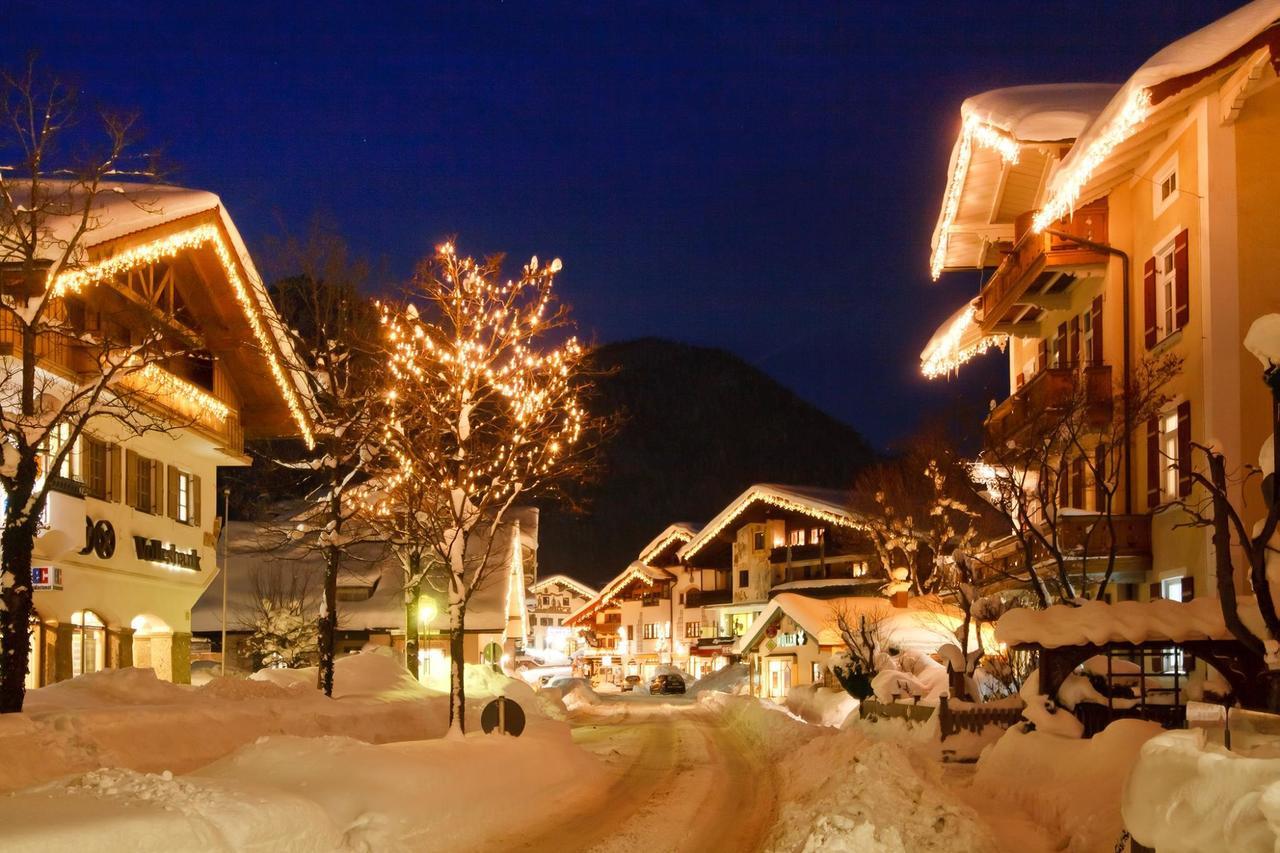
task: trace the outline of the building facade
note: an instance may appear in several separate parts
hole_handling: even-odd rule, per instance
[[[575,630],[565,624],[568,617],[581,608],[597,595],[597,591],[565,575],[553,575],[537,582],[529,588],[529,637],[526,649],[537,655],[567,655],[571,649]]]
[[[59,470],[42,470],[50,485],[43,533],[37,540],[33,558],[34,616],[29,688],[110,667],[149,666],[165,680],[188,681],[192,606],[217,574],[215,547],[219,529],[216,488],[218,468],[250,464],[243,451],[244,438],[308,434],[304,384],[286,367],[293,361],[271,302],[232,221],[215,195],[171,186],[122,187],[93,207],[97,228],[86,233],[81,287],[53,300],[53,308],[85,330],[109,328],[124,336],[136,327],[154,329],[183,342],[183,355],[123,374],[113,390],[143,410],[153,428],[139,434],[107,416],[90,420]],[[37,369],[55,383],[85,368],[74,347],[41,344]],[[16,358],[15,327],[0,328],[0,359]],[[53,453],[72,439],[69,427],[55,434]]]
[[[999,347],[1008,352],[1010,396],[993,408],[985,424],[988,442],[1018,442],[1035,415],[1076,394],[1101,407],[1130,407],[1126,393],[1153,363],[1172,358],[1182,367],[1165,385],[1167,404],[1124,428],[1122,448],[1085,448],[1090,458],[1061,458],[1062,486],[1041,511],[1064,513],[1066,534],[1086,537],[1105,505],[1089,474],[1093,454],[1113,453],[1118,469],[1115,517],[1121,560],[1110,599],[1189,598],[1216,585],[1210,533],[1194,526],[1183,504],[1197,500],[1191,471],[1204,461],[1194,447],[1214,444],[1234,469],[1254,463],[1271,428],[1271,401],[1258,364],[1240,345],[1253,319],[1280,309],[1275,277],[1280,248],[1273,236],[1280,218],[1280,172],[1273,149],[1280,136],[1280,6],[1257,1],[1162,50],[1120,87],[1065,84],[998,90],[967,100],[933,244],[933,272],[979,268],[991,270],[979,292],[942,326],[921,357],[925,375],[943,375],[986,350]],[[1236,495],[1251,524],[1265,507],[1255,480]]]

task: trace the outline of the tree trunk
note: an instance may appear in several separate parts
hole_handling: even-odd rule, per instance
[[[325,547],[325,575],[323,589],[323,608],[318,627],[318,686],[326,696],[332,696],[333,688],[335,647],[338,620],[337,605],[337,584],[342,555],[341,546],[330,540]],[[336,482],[330,482],[329,517],[332,527],[332,536],[341,534],[342,518],[341,496]]]
[[[405,663],[408,670],[416,679],[421,677],[421,670],[419,658],[419,639],[421,632],[419,605],[421,593],[421,583],[417,582],[408,587],[406,597],[406,622]]]
[[[465,627],[465,606],[458,602],[450,601],[450,668],[451,672],[450,693],[449,736],[462,737],[465,733],[465,670],[464,649]]]
[[[30,499],[30,488],[23,490],[22,486],[35,482],[36,456],[29,452],[20,458],[0,538],[0,609],[0,713],[17,713],[23,709],[30,653],[30,621],[33,610],[33,595],[31,571],[37,513],[33,508],[29,514],[24,508]]]

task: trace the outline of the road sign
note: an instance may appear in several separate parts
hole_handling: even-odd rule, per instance
[[[489,734],[496,730],[500,733],[518,737],[525,729],[526,719],[523,710],[519,704],[501,695],[484,707],[481,716],[481,725],[484,733]]]

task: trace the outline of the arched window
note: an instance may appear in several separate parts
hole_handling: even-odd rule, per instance
[[[73,612],[71,620],[73,626],[72,639],[72,672],[73,676],[100,671],[105,665],[105,625],[99,616],[91,610]]]

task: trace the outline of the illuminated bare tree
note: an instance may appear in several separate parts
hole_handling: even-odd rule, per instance
[[[75,89],[39,73],[31,61],[19,73],[0,76],[0,236],[0,337],[5,353],[0,359],[0,483],[6,495],[0,543],[0,712],[20,712],[24,700],[33,599],[31,576],[32,553],[48,493],[66,467],[77,440],[91,420],[113,421],[130,434],[177,427],[155,416],[149,400],[162,399],[171,380],[156,364],[191,351],[156,310],[139,310],[112,290],[116,274],[109,264],[91,265],[87,250],[106,205],[132,204],[150,210],[137,181],[153,177],[149,168],[131,168],[147,159],[132,157],[132,119],[103,114],[91,123],[77,106]]]
[[[384,483],[375,511],[392,527],[395,541],[414,549],[418,559],[412,570],[423,573],[431,566],[441,567],[447,589],[451,663],[450,730],[465,731],[463,641],[468,603],[491,580],[498,529],[510,507],[581,471],[580,439],[590,424],[580,404],[583,351],[576,338],[560,339],[568,322],[568,310],[553,299],[553,285],[561,261],[540,265],[535,256],[514,279],[501,280],[501,255],[481,261],[459,256],[448,242],[418,267],[405,304],[384,306],[382,319],[389,355],[390,385],[386,396],[390,411],[383,439],[396,464]]]

